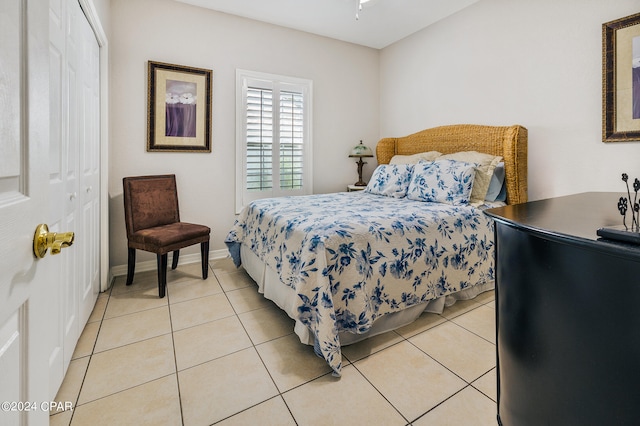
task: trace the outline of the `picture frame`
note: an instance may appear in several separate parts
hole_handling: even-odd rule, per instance
[[[147,145],[147,152],[159,151],[180,152],[211,152],[211,124],[212,70],[152,61],[148,61],[148,115],[147,126],[148,130]]]
[[[602,104],[602,142],[640,141],[640,13],[602,24],[602,74],[603,95]]]

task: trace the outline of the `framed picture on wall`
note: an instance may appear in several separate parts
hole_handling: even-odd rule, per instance
[[[200,152],[211,152],[211,114],[212,70],[189,67],[158,62],[148,61],[148,126],[147,151]]]
[[[602,131],[603,142],[640,141],[640,13],[606,23],[602,25],[603,51],[603,104]]]

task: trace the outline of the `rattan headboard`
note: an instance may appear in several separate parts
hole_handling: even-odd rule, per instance
[[[404,137],[394,138],[382,138],[375,147],[378,164],[387,164],[395,154],[408,155],[430,151],[437,151],[446,154],[462,151],[475,151],[502,156],[505,164],[505,178],[507,193],[507,204],[514,204],[527,202],[527,152],[528,134],[527,129],[519,125],[507,126],[491,126],[462,124],[437,127],[421,131]]]

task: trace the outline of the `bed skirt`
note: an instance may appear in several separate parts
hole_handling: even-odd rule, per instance
[[[314,345],[315,340],[314,336],[306,326],[296,318],[297,308],[299,304],[298,297],[294,290],[281,282],[277,273],[263,262],[248,248],[244,244],[240,244],[240,256],[242,260],[242,265],[247,272],[258,285],[258,291],[281,308],[288,316],[296,321],[294,330],[302,343],[309,345]],[[467,300],[472,299],[484,292],[494,290],[495,281],[489,281],[446,296],[440,297],[411,307],[402,311],[384,315],[376,319],[369,330],[362,334],[356,334],[349,332],[339,332],[340,345],[344,346],[358,342],[373,336],[405,326],[413,322],[424,312],[441,314],[444,308],[455,304],[457,300]]]

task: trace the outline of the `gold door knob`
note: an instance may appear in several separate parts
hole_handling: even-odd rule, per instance
[[[48,249],[51,248],[51,254],[55,255],[60,253],[62,248],[68,247],[72,245],[74,240],[74,233],[72,232],[61,233],[49,232],[48,226],[45,224],[41,224],[37,226],[35,233],[33,245],[34,253],[38,258],[43,258],[46,254]]]

